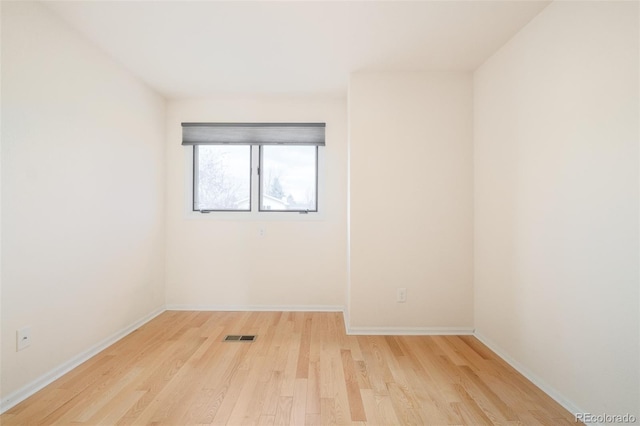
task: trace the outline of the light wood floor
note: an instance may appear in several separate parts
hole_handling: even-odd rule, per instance
[[[476,339],[468,336],[346,336],[341,313],[265,312],[186,312],[168,311],[107,349],[1,416],[2,425],[61,424],[121,424],[312,425],[352,424],[389,425],[501,424],[550,425],[575,424],[573,416],[505,363]],[[258,334],[256,342],[222,342],[225,334]]]

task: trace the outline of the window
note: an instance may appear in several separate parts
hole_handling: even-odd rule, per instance
[[[193,210],[205,213],[214,211],[251,212],[296,212],[305,213],[318,211],[318,159],[319,147],[324,146],[325,123],[183,123],[183,145],[193,145]]]
[[[250,145],[236,145],[232,146],[224,145],[195,145],[194,150],[194,176],[193,209],[200,211],[251,211],[251,158]]]
[[[317,146],[288,146],[277,145],[260,147],[260,211],[317,211]]]

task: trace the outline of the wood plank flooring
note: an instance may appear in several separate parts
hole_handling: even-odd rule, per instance
[[[293,312],[189,312],[167,311],[1,416],[1,425],[72,424],[103,425],[151,424],[184,425],[350,425],[483,425],[487,424],[560,425],[575,424],[574,417],[472,336],[346,336],[341,313]],[[256,342],[222,342],[227,334],[257,334]]]

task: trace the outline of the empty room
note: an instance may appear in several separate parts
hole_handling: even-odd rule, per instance
[[[640,418],[640,9],[638,1],[5,1],[1,1],[0,258],[0,425],[102,424],[485,425],[639,424]]]

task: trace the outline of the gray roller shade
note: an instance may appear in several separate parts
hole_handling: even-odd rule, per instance
[[[204,145],[237,144],[274,145],[279,144],[325,146],[325,123],[182,123],[182,145]]]

